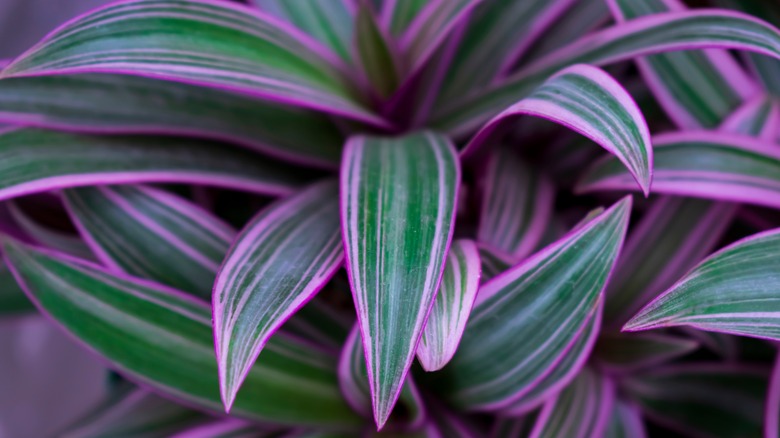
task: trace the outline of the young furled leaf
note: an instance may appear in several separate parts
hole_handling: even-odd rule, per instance
[[[32,249],[6,237],[3,241],[4,256],[17,280],[40,310],[131,380],[200,408],[219,412],[221,407],[217,365],[214,356],[210,309],[205,303],[165,286],[130,277],[119,277],[88,263]],[[342,427],[354,427],[359,419],[344,403],[338,390],[335,358],[311,345],[287,336],[276,336],[267,345],[261,357],[244,382],[245,391],[236,400],[232,410],[235,415],[276,424]]]
[[[249,222],[236,239],[226,257],[214,282],[213,303],[215,346],[219,368],[220,386],[225,407],[229,411],[241,385],[267,342],[285,321],[316,294],[330,279],[342,265],[344,256],[339,230],[338,184],[329,180],[317,184],[291,197],[279,201],[263,210]]]
[[[385,423],[394,405],[415,354],[427,315],[434,303],[452,233],[460,170],[453,146],[445,137],[429,132],[421,132],[395,138],[367,137],[353,137],[346,146],[341,170],[341,219],[348,271],[365,350],[375,419],[379,428]]]
[[[445,265],[440,287],[427,321],[417,349],[417,356],[420,363],[426,371],[435,371],[444,367],[450,360],[455,353],[466,326],[467,321],[477,295],[481,269],[479,252],[474,242],[469,240],[456,240],[451,244]]]
[[[437,378],[436,386],[456,407],[474,410],[498,410],[506,408],[538,386],[575,345],[597,311],[604,286],[617,258],[626,229],[631,202],[631,198],[625,198],[608,210],[551,245],[483,285],[472,313],[468,328],[452,361]]]
[[[780,230],[775,229],[748,237],[730,245],[710,256],[693,269],[682,279],[650,303],[625,324],[624,330],[633,331],[672,326],[686,325],[705,330],[756,337],[767,339],[780,340],[780,300],[778,290],[780,279]]]
[[[596,142],[623,162],[634,177],[645,195],[649,193],[653,170],[653,151],[651,147],[649,130],[639,109],[631,97],[614,79],[600,69],[583,64],[569,67],[555,74],[531,94],[493,118],[469,142],[461,154],[467,157],[477,153],[478,149],[488,145],[495,132],[503,125],[522,115],[530,115],[545,118],[570,128]]]
[[[384,123],[360,102],[339,58],[328,49],[287,23],[235,3],[209,0],[133,0],[110,4],[67,22],[10,64],[0,74],[1,78],[79,73],[112,73],[137,75],[232,91],[260,98],[319,110],[378,124]],[[109,39],[112,45],[102,44]]]
[[[0,132],[0,200],[50,190],[90,185],[155,182],[204,184],[271,195],[288,194],[306,182],[305,173],[294,167],[240,149],[228,148],[221,144],[202,140],[190,140],[165,137],[147,137],[91,136],[61,133],[31,129],[13,129]]]

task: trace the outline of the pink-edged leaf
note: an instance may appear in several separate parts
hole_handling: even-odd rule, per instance
[[[780,229],[774,229],[745,238],[722,249],[701,262],[684,277],[646,306],[627,323],[623,329],[629,331],[684,325],[711,331],[776,340],[780,340],[780,263]]]
[[[657,135],[653,138],[654,154],[653,192],[727,201],[733,201],[780,208],[780,149],[773,143],[746,136],[721,132],[682,132]],[[580,180],[577,188],[578,192],[603,191],[623,191],[636,189],[632,176],[617,159],[606,157],[591,166]]]
[[[63,255],[37,250],[5,237],[2,242],[5,259],[20,284],[39,310],[52,319],[64,330],[108,362],[110,366],[132,381],[197,408],[215,412],[222,411],[220,397],[217,363],[214,357],[214,344],[210,308],[205,302],[157,283],[126,276],[118,276],[92,264]],[[356,427],[360,420],[343,401],[338,387],[336,358],[313,345],[278,333],[268,344],[244,383],[245,390],[236,400],[232,412],[237,416],[280,425],[344,428]]]
[[[392,40],[379,25],[375,14],[371,7],[362,1],[357,12],[353,45],[356,53],[355,59],[359,64],[373,92],[381,99],[385,99],[391,95],[399,85],[401,72],[400,56]]]
[[[574,378],[578,375],[588,360],[600,334],[602,318],[602,307],[601,302],[597,313],[592,317],[583,331],[575,342],[565,354],[564,358],[559,362],[553,368],[539,384],[511,405],[503,409],[500,413],[514,417],[527,413],[538,407],[557,393],[564,387],[570,384]]]
[[[263,101],[222,90],[138,76],[111,74],[70,74],[63,75],[10,78],[0,80],[0,122],[69,131],[102,134],[137,134],[194,136],[230,142],[294,163],[325,168],[334,168],[338,166],[344,138],[336,124],[326,115],[309,110]]]
[[[339,377],[339,384],[343,395],[348,404],[356,411],[367,418],[372,416],[372,403],[365,358],[359,327],[355,324],[342,348],[338,369]],[[403,384],[403,388],[398,400],[405,411],[405,416],[396,419],[391,415],[388,419],[389,430],[399,427],[405,429],[413,429],[418,428],[426,421],[427,411],[420,394],[411,376],[407,375]]]
[[[628,169],[646,196],[649,192],[653,171],[653,150],[651,146],[649,130],[639,109],[629,94],[612,78],[605,72],[597,68],[583,64],[569,67],[555,74],[528,96],[508,108],[488,122],[469,142],[461,154],[467,157],[473,155],[481,148],[490,144],[497,130],[522,115],[530,115],[547,119],[567,127],[589,138],[617,157]]]
[[[669,365],[631,376],[622,381],[621,387],[629,397],[636,401],[646,419],[688,436],[719,438],[761,437],[764,398],[767,391],[769,370],[760,366],[738,365],[719,363],[688,363],[683,365]]]
[[[155,137],[88,136],[30,129],[13,129],[0,132],[0,200],[57,189],[91,185],[155,182],[200,184],[273,195],[289,194],[309,179],[301,169],[243,150],[204,140]]]
[[[689,129],[714,128],[744,100],[756,93],[758,89],[754,81],[728,52],[723,50],[706,50],[654,55],[636,61],[646,83],[666,113],[680,128]],[[607,0],[614,16],[620,23],[642,16],[666,12],[678,12],[687,10],[685,6],[680,0],[646,0],[638,2],[631,0]]]
[[[727,361],[734,362],[738,359],[740,352],[739,337],[737,336],[720,333],[706,331],[691,327],[684,326],[677,328],[680,332],[698,343],[703,347],[713,352]]]
[[[342,265],[344,256],[339,230],[338,184],[333,180],[317,184],[291,197],[278,201],[262,211],[248,223],[235,240],[220,269],[214,284],[213,303],[215,346],[219,368],[220,386],[225,407],[229,411],[241,385],[267,342],[283,323],[321,289]]]
[[[622,255],[606,293],[605,314],[606,325],[612,329],[618,328],[653,298],[671,285],[713,250],[722,237],[737,212],[737,204],[674,197],[663,197],[655,200],[641,220],[629,235]]]
[[[604,434],[604,438],[646,438],[647,434],[642,419],[640,410],[637,406],[618,397],[614,400],[613,409],[606,430]]]
[[[395,36],[399,36],[403,34],[418,15],[423,10],[427,4],[429,0],[381,0],[381,16],[383,25]]]
[[[460,174],[460,169],[453,145],[445,137],[426,131],[393,138],[359,136],[351,139],[346,146],[341,170],[341,217],[348,272],[367,358],[368,372],[376,423],[381,427],[392,410],[412,361],[427,317],[438,289],[452,232]]]
[[[73,221],[102,264],[116,271],[162,283],[209,300],[217,270],[236,234],[233,228],[214,215],[188,200],[168,192],[151,187],[126,185],[122,186],[100,186],[63,190],[63,199]]]
[[[699,343],[690,339],[662,334],[618,334],[613,333],[601,335],[595,348],[594,355],[600,367],[611,374],[624,374],[633,372],[637,370],[649,368],[671,361],[694,351],[699,347]]]
[[[9,212],[19,227],[28,236],[40,245],[70,254],[80,258],[94,260],[95,256],[93,252],[80,236],[53,228],[41,223],[29,214],[14,201],[8,201],[7,204]]]
[[[538,412],[531,414],[519,417],[496,417],[494,422],[490,430],[489,438],[525,437],[528,437],[533,426]]]
[[[568,387],[555,397],[545,403],[538,417],[529,438],[556,438],[560,437],[577,438],[601,437],[606,429],[613,410],[616,389],[614,383],[608,378],[599,374],[588,368],[584,368]]]
[[[466,90],[485,87],[495,79],[507,73],[530,46],[575,0],[527,0],[523,1],[507,0],[491,0],[478,5],[471,17],[462,43],[457,51],[443,86],[440,98],[444,102],[457,98]]]
[[[169,437],[170,438],[271,438],[279,436],[279,431],[271,429],[267,431],[257,425],[243,421],[234,419],[226,419],[224,420],[217,420],[182,431]]]
[[[557,49],[581,38],[610,21],[610,14],[606,2],[602,0],[577,0],[568,7],[551,25],[543,37],[538,39],[522,59],[523,63],[530,63],[553,52]]]
[[[439,46],[445,41],[452,29],[465,19],[482,0],[431,0],[425,6],[417,15],[402,38],[402,48],[408,58],[410,69],[413,72],[422,67]],[[396,0],[401,2],[409,0]]]
[[[628,221],[631,199],[627,197],[580,228],[572,231],[556,242],[481,286],[466,332],[456,354],[448,366],[434,377],[440,393],[461,409],[486,411],[506,409],[534,389],[565,359],[597,312],[602,292],[619,253]]]
[[[632,20],[626,23],[610,27],[578,39],[548,55],[541,58],[488,89],[464,97],[457,102],[440,108],[433,116],[431,126],[456,136],[461,136],[473,131],[503,109],[526,96],[551,75],[569,65],[580,63],[602,65],[662,52],[710,48],[722,48],[748,50],[780,59],[780,31],[768,24],[748,15],[731,11],[709,10],[697,10],[657,14]]]
[[[252,0],[248,3],[254,4],[262,11],[275,16],[292,24],[323,43],[340,56],[344,61],[349,62],[351,58],[350,46],[354,30],[355,0]]]
[[[778,438],[780,427],[780,353],[776,358],[770,380],[770,384],[767,393],[767,397],[765,405],[764,420],[764,438]]]
[[[520,260],[532,252],[540,242],[551,217],[555,192],[553,184],[547,177],[525,163],[512,151],[507,147],[498,147],[493,150],[482,175],[480,192],[482,198],[479,223],[477,231],[477,242],[505,254],[507,259]]]
[[[426,401],[427,411],[432,421],[436,426],[440,434],[441,438],[480,438],[484,437],[483,431],[469,418],[461,413],[453,411],[443,404],[429,397]]]
[[[440,286],[417,349],[417,356],[420,363],[426,371],[435,371],[444,367],[454,355],[464,331],[476,297],[479,284],[481,269],[480,255],[476,244],[469,240],[454,240],[451,245],[448,253]]]
[[[83,416],[55,435],[61,438],[78,438],[129,437],[142,436],[150,438],[164,438],[205,421],[208,417],[196,411],[187,408],[144,389],[127,385],[123,385],[113,390],[96,406]]]
[[[772,142],[776,142],[780,133],[780,126],[777,124],[780,119],[780,102],[770,96],[763,95],[759,95],[748,101],[732,113],[729,117],[725,118],[719,129],[726,132],[740,133],[750,135]]]
[[[297,311],[285,324],[282,328],[283,331],[308,339],[322,346],[336,351],[340,350],[346,339],[351,328],[354,324],[354,313],[349,310],[337,308],[328,302],[328,297],[335,297],[340,300],[349,299],[349,293],[348,288],[334,287],[335,282],[331,282],[316,296]]]
[[[513,261],[508,259],[504,254],[499,253],[492,249],[483,245],[478,245],[481,263],[481,283],[483,284],[512,267]]]
[[[377,124],[384,123],[360,102],[338,56],[293,26],[270,15],[230,2],[211,0],[130,0],[106,5],[71,20],[49,34],[35,46],[16,59],[0,73],[0,78],[78,73],[113,73],[145,76],[227,90],[260,98],[319,110]]]

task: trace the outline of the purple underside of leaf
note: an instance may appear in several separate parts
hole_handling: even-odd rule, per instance
[[[525,115],[540,117],[562,125],[589,138],[617,157],[625,164],[646,196],[649,192],[652,179],[653,156],[648,127],[641,112],[629,94],[603,70],[579,63],[557,73],[530,95],[493,118],[473,137],[461,152],[462,159],[468,159],[478,154],[481,149],[491,144],[501,129],[518,117]]]
[[[242,383],[266,343],[282,324],[319,292],[343,264],[344,257],[339,231],[338,200],[338,185],[330,180],[315,185],[294,196],[279,201],[256,215],[234,241],[217,275],[212,296],[215,346],[219,366],[220,386],[225,407],[228,412]]]

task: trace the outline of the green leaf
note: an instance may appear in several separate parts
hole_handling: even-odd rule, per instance
[[[382,0],[381,14],[383,19],[383,23],[389,28],[393,35],[398,36],[402,35],[403,33],[425,7],[429,3],[428,0]]]
[[[220,386],[225,407],[229,411],[244,379],[268,341],[288,318],[320,291],[342,265],[344,255],[339,229],[338,184],[329,180],[317,184],[291,197],[278,201],[260,212],[247,224],[233,243],[214,282],[213,307],[215,345],[220,375]]]
[[[287,161],[320,167],[332,168],[338,165],[344,140],[339,128],[326,115],[277,103],[262,101],[222,90],[137,76],[109,74],[70,74],[65,75],[7,78],[0,80],[0,121],[14,124],[89,133],[132,134],[172,134],[228,141]]]
[[[434,302],[452,233],[460,171],[454,148],[447,138],[430,132],[419,132],[396,138],[368,137],[353,137],[346,146],[341,170],[341,221],[349,275],[361,331],[365,344],[369,379],[376,423],[381,427],[390,413],[415,354],[425,320]]]
[[[467,321],[477,295],[481,268],[479,252],[473,241],[463,239],[453,241],[449,250],[439,290],[428,318],[417,351],[417,356],[420,363],[426,371],[435,371],[444,367],[450,360],[455,353],[466,326]]]
[[[204,0],[135,0],[111,4],[94,10],[64,24],[5,68],[0,77],[55,75],[74,73],[111,73],[136,75],[194,84],[317,109],[375,123],[383,123],[363,106],[343,70],[341,60],[326,48],[288,24],[243,6],[232,3]]]
[[[768,370],[760,367],[719,363],[691,363],[683,365],[662,367],[642,374],[633,375],[620,385],[631,398],[635,400],[648,419],[689,436],[720,438],[738,438],[762,436],[763,407],[768,383]]]
[[[0,264],[0,318],[12,316],[29,314],[35,312],[35,307],[19,286],[3,260]]]
[[[648,368],[662,364],[695,351],[699,346],[698,342],[680,337],[661,334],[602,334],[599,338],[593,353],[601,368],[608,370],[611,374],[628,373],[633,372],[639,369]]]
[[[178,398],[193,406],[217,412],[221,410],[217,366],[214,356],[210,309],[206,304],[172,289],[153,283],[128,277],[118,277],[92,265],[39,251],[5,237],[3,244],[5,256],[16,277],[34,300],[39,310],[57,322],[61,327],[105,359],[124,375],[161,393]],[[338,391],[335,358],[299,341],[278,334],[268,345],[244,383],[245,390],[232,407],[235,415],[276,424],[345,427],[354,426],[359,420],[344,403]]]
[[[381,99],[386,99],[395,91],[399,84],[400,78],[400,66],[397,55],[391,41],[378,24],[374,13],[370,6],[362,2],[358,9],[355,27],[354,43],[363,72],[372,88]]]
[[[572,231],[561,239],[485,284],[481,288],[466,331],[456,354],[449,366],[445,368],[436,382],[440,390],[458,407],[476,410],[498,410],[508,407],[539,385],[555,365],[561,362],[580,337],[597,311],[605,284],[617,258],[623,239],[630,211],[631,199],[626,198],[578,229]]]
[[[705,330],[776,340],[780,340],[780,252],[780,230],[776,229],[745,238],[715,253],[699,264],[668,290],[647,305],[624,326],[624,330],[635,331],[663,327],[686,325]]]
[[[618,397],[613,404],[613,411],[610,416],[609,422],[603,438],[646,438],[647,434],[642,420],[641,413],[637,406]]]
[[[165,191],[149,187],[128,185],[124,186],[100,186],[63,190],[63,198],[75,224],[91,244],[102,263],[114,270],[165,284],[208,300],[211,296],[212,289],[217,270],[235,236],[235,231],[220,219],[195,204]]]
[[[72,233],[66,232],[49,227],[39,222],[25,211],[14,201],[7,201],[8,211],[15,222],[23,232],[37,243],[43,246],[70,254],[80,258],[94,260],[95,256],[89,247],[81,237]]]
[[[189,183],[216,186],[272,195],[289,194],[306,180],[306,173],[297,168],[239,149],[227,147],[223,144],[200,140],[154,137],[89,136],[29,129],[14,129],[0,132],[0,200],[38,192],[88,185],[151,182]]]

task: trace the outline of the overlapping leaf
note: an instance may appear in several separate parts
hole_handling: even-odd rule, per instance
[[[70,74],[64,75],[7,78],[0,80],[0,121],[15,124],[90,133],[133,134],[170,134],[195,136],[232,142],[282,159],[301,164],[332,168],[338,165],[343,141],[343,137],[336,125],[325,116],[312,111],[271,103],[216,89],[137,76],[109,74]]]
[[[170,438],[270,438],[282,436],[278,430],[272,430],[265,431],[257,425],[233,419],[214,421],[203,425],[197,426],[170,436]]]
[[[163,286],[138,279],[115,276],[98,267],[31,249],[6,237],[3,246],[5,256],[15,275],[41,311],[131,379],[203,409],[221,411],[217,366],[214,356],[210,311],[206,304]],[[310,345],[285,336],[276,336],[268,345],[243,384],[245,390],[234,403],[233,414],[279,424],[343,427],[355,425],[358,419],[344,403],[338,390],[335,359]]]
[[[719,50],[690,51],[649,56],[636,61],[646,83],[668,115],[680,128],[711,128],[720,125],[721,121],[746,99],[758,91],[754,82],[728,52]],[[608,2],[616,19],[621,22],[642,16],[671,11],[676,12],[686,10],[685,6],[677,0],[647,0],[639,2],[628,0],[609,0]]]
[[[683,278],[645,307],[625,325],[624,330],[643,330],[660,327],[687,325],[706,330],[780,340],[780,296],[778,289],[780,278],[780,231],[775,229],[743,239],[717,252],[700,263]]]
[[[381,13],[383,25],[391,31],[393,35],[399,36],[403,33],[425,7],[429,1],[425,0],[381,0]]]
[[[653,140],[654,161],[653,191],[657,193],[670,194],[741,202],[780,208],[780,151],[775,144],[746,136],[718,132],[684,132],[657,135]],[[618,160],[611,157],[606,157],[588,169],[580,181],[578,190],[582,192],[598,190],[635,190],[635,184],[632,177]]]
[[[352,0],[299,0],[292,2],[285,0],[250,0],[255,5],[262,11],[273,15],[293,24],[329,47],[347,62],[351,60],[350,46],[354,29],[354,5]]]
[[[382,99],[389,97],[395,90],[400,83],[401,67],[396,47],[380,26],[374,12],[369,6],[362,4],[358,9],[355,27],[355,35],[354,44],[357,53],[356,57],[368,82],[371,86],[373,91]]]
[[[41,223],[31,216],[14,201],[8,201],[7,205],[9,212],[18,226],[28,236],[37,243],[43,246],[67,253],[83,259],[95,259],[92,251],[81,237],[77,235],[52,228]]]
[[[641,374],[632,376],[621,385],[630,397],[636,400],[644,415],[650,420],[687,435],[718,438],[761,436],[761,430],[764,398],[767,391],[768,370],[762,368],[715,363],[693,363],[689,364],[663,367]]]
[[[504,254],[504,258],[519,260],[531,253],[537,246],[542,238],[551,216],[554,197],[554,188],[551,182],[542,174],[525,163],[512,151],[505,147],[498,147],[493,150],[483,173],[481,192],[482,198],[477,236],[477,241]]]
[[[450,365],[444,369],[438,382],[440,390],[459,408],[490,410],[506,408],[536,387],[565,358],[565,354],[575,345],[596,311],[608,276],[618,255],[625,231],[631,203],[630,198],[625,198],[608,210],[523,262],[500,275],[482,286],[470,319],[469,326]]]
[[[431,126],[454,135],[462,135],[472,131],[503,109],[526,96],[537,86],[551,75],[568,65],[579,63],[602,65],[661,52],[708,48],[726,48],[752,51],[780,59],[780,31],[764,22],[747,15],[730,11],[701,10],[696,11],[672,12],[637,18],[629,22],[602,30],[575,41],[538,60],[485,91],[464,98],[457,103],[441,108],[435,115]]]
[[[71,20],[56,30],[5,68],[0,77],[13,77],[96,72],[138,75],[233,91],[275,101],[313,108],[362,120],[380,123],[359,101],[336,55],[289,24],[246,7],[228,2],[204,0],[133,0],[108,5]]]
[[[629,373],[640,369],[653,367],[689,353],[697,349],[699,345],[696,341],[680,337],[661,334],[607,334],[600,337],[595,349],[594,354],[600,366],[613,374],[624,373]]]
[[[641,416],[640,410],[634,405],[619,398],[616,398],[614,403],[612,412],[606,430],[604,434],[604,438],[644,438],[647,436]]]
[[[613,407],[615,395],[615,386],[611,380],[598,374],[589,368],[585,368],[570,385],[557,396],[546,402],[529,437],[534,438],[555,438],[560,437],[581,438],[598,437],[604,435]]]
[[[210,185],[273,195],[288,194],[306,181],[306,172],[271,159],[258,156],[250,152],[203,140],[151,137],[88,136],[45,131],[34,129],[14,129],[0,132],[0,199],[62,188],[99,184],[153,182],[188,183]]]
[[[460,170],[453,146],[446,138],[430,132],[421,132],[395,138],[355,137],[346,146],[341,173],[341,221],[349,276],[365,347],[374,414],[378,425],[384,424],[401,389],[402,382],[412,362],[424,323],[438,288],[451,235]]]
[[[558,72],[527,97],[509,107],[486,124],[470,141],[461,154],[468,156],[474,154],[481,148],[489,144],[497,129],[521,115],[530,115],[545,118],[570,128],[596,142],[625,164],[645,194],[649,193],[653,170],[653,152],[650,142],[650,134],[641,112],[627,92],[605,72],[597,68],[584,65],[575,65]]]
[[[449,250],[439,290],[427,320],[417,351],[417,356],[420,363],[426,371],[435,371],[444,367],[454,355],[463,333],[478,291],[481,268],[480,258],[478,249],[474,242],[469,240],[455,240]]]
[[[296,195],[277,202],[262,211],[249,222],[235,240],[222,265],[214,283],[213,304],[215,342],[220,375],[220,386],[225,407],[229,410],[247,374],[271,337],[287,319],[316,294],[330,279],[341,266],[344,258],[339,228],[338,184],[334,181],[325,181],[309,188]]]
[[[125,185],[89,187],[65,190],[63,196],[72,218],[81,232],[88,240],[103,264],[115,270],[162,283],[209,300],[216,272],[235,234],[234,230],[220,219],[187,200],[162,190],[144,186]]]
[[[0,318],[5,317],[29,314],[34,312],[35,307],[19,286],[12,274],[9,270],[4,261],[0,265]]]

